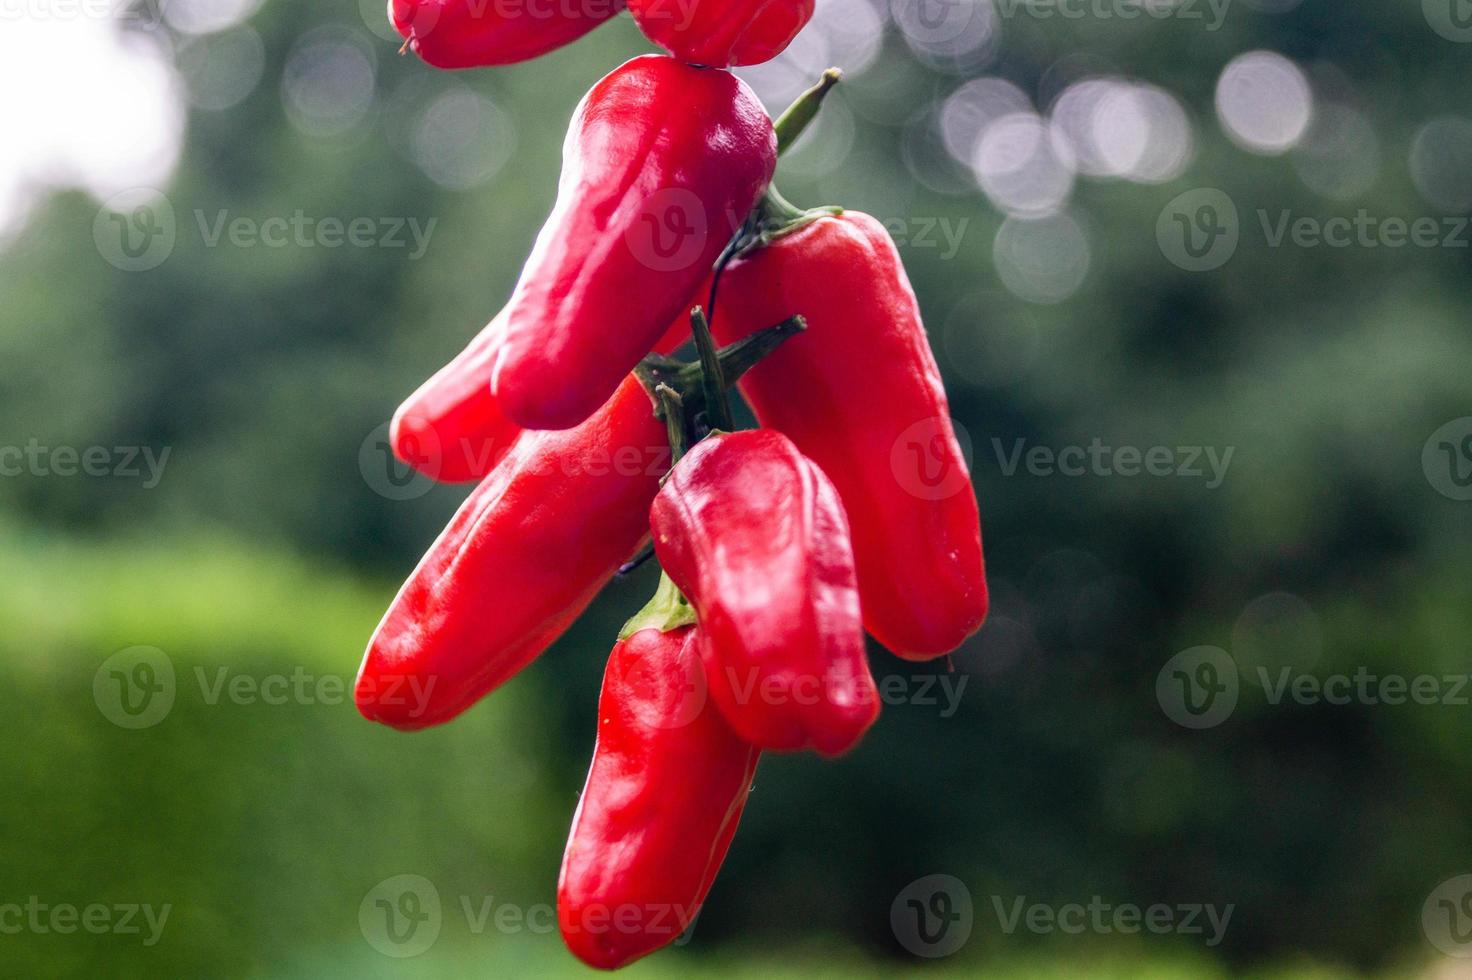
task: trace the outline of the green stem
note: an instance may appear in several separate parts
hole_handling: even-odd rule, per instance
[[[802,218],[808,213],[793,204],[781,194],[773,182],[767,188],[760,203],[761,225],[776,222],[791,222]]]
[[[671,466],[679,462],[687,450],[688,443],[683,399],[678,392],[667,384],[659,383],[655,389],[655,395],[658,400],[665,422],[671,449]]]
[[[739,254],[748,254],[759,249],[784,236],[800,230],[815,221],[825,217],[841,215],[844,209],[840,206],[822,206],[805,209],[797,207],[784,197],[773,183],[769,185],[758,205],[759,218],[756,233],[748,237],[741,247]]]
[[[779,117],[774,124],[777,136],[779,155],[787,150],[798,139],[815,117],[825,97],[842,77],[842,71],[834,66],[826,70],[815,85],[800,95]]]
[[[695,307],[691,313],[692,331],[700,360],[701,378],[705,399],[704,409],[711,429],[731,431],[735,428],[729,403],[725,393],[727,388],[719,353],[702,309]]]
[[[661,385],[670,388],[679,398],[687,412],[703,409],[705,394],[701,376],[703,367],[698,363],[688,363],[653,354],[644,359],[635,369],[656,405],[658,417],[663,418],[665,409],[658,392]],[[785,341],[806,329],[806,320],[800,315],[750,335],[718,351],[717,355],[722,379],[728,391],[753,366],[780,346]]]
[[[644,607],[626,622],[617,637],[621,642],[641,630],[653,628],[665,633],[687,626],[696,625],[696,615],[693,608],[666,574],[662,572],[654,595]]]
[[[805,318],[798,314],[775,326],[764,329],[722,349],[720,353],[722,376],[728,389],[736,384],[745,373],[789,339],[807,329]]]
[[[692,444],[693,421],[704,411],[708,428],[732,431],[734,426],[726,393],[752,367],[775,350],[788,339],[806,329],[804,317],[795,316],[782,323],[757,332],[717,351],[703,315],[697,306],[692,312],[692,328],[703,359],[698,363],[687,363],[657,354],[648,355],[634,370],[654,404],[654,416],[665,423],[672,452],[671,466],[678,462]],[[708,410],[708,405],[717,405],[716,413],[725,413],[718,418]]]

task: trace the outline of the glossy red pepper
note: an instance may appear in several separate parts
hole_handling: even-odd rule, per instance
[[[483,479],[507,451],[522,430],[503,413],[490,388],[491,371],[506,327],[504,310],[461,352],[400,405],[391,422],[390,441],[397,458],[433,479],[445,482],[465,482]],[[679,315],[654,348],[659,354],[670,354],[690,337],[689,315]],[[703,303],[709,291],[708,282],[692,296],[691,307]]]
[[[587,781],[574,818],[560,874],[557,903],[559,923],[566,944],[585,963],[605,970],[620,967],[676,940],[697,916],[729,847],[754,778],[760,752],[740,739],[716,711],[704,706],[695,628],[687,626],[665,632],[652,628],[638,630],[616,644],[606,670],[599,705],[598,737]]]
[[[879,715],[878,694],[866,660],[853,553],[847,520],[833,483],[785,437],[772,429],[713,435],[696,445],[673,469],[650,511],[655,551],[666,573],[696,610],[701,630],[701,649],[712,699],[741,737],[765,749],[793,750],[811,746],[830,756],[850,749]]]
[[[389,0],[388,15],[396,30],[409,42],[409,48],[434,67],[453,69],[499,65],[531,59],[565,45],[577,39],[618,14],[624,7],[624,0],[580,0],[560,4],[535,0]]]
[[[578,106],[564,148],[564,165],[555,207],[540,233],[510,302],[507,335],[493,375],[493,389],[509,417],[528,428],[565,428],[577,424],[599,406],[680,313],[770,179],[775,165],[776,140],[771,121],[750,89],[727,71],[692,67],[667,57],[650,55],[631,60],[597,83]]]
[[[797,312],[806,317],[808,328],[750,371],[740,385],[762,424],[781,430],[834,481],[851,523],[865,624],[870,634],[899,656],[922,661],[951,652],[981,626],[988,604],[977,502],[917,302],[892,241],[878,220],[857,212],[820,218],[729,265],[722,278],[712,330],[724,343]]]
[[[483,479],[509,449],[522,430],[501,411],[488,385],[492,366],[499,350],[505,323],[504,314],[499,314],[462,351],[402,403],[394,415],[390,429],[390,442],[397,458],[434,479],[450,483]]]
[[[403,729],[416,729],[448,721],[516,673],[558,639],[647,535],[647,512],[668,463],[667,434],[643,385],[631,374],[612,398],[582,426],[564,432],[524,432],[499,466],[472,493],[398,593],[371,640],[355,688],[356,703],[364,716]]]
[[[629,8],[636,22],[648,38],[682,60],[714,67],[753,65],[773,59],[786,48],[812,17],[815,7],[814,0],[628,0]]]

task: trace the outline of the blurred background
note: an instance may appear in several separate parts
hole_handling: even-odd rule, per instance
[[[1278,0],[819,0],[815,21],[778,61],[743,73],[775,113],[831,63],[848,73],[814,127],[778,170],[783,193],[800,205],[841,204],[884,219],[902,248],[973,461],[994,600],[987,627],[947,662],[918,667],[872,652],[895,695],[861,748],[835,764],[804,756],[767,758],[730,857],[690,941],[630,968],[630,976],[876,975],[901,972],[1012,977],[1472,976],[1472,646],[1472,249],[1472,14],[1463,0],[1363,4]],[[626,15],[541,61],[451,74],[402,56],[379,1],[297,4],[236,0],[15,0],[0,7],[0,755],[0,961],[7,976],[425,977],[580,975],[544,915],[591,749],[601,666],[619,625],[652,591],[653,568],[614,584],[566,638],[511,684],[447,728],[409,736],[361,721],[345,694],[380,612],[467,491],[406,480],[384,467],[383,427],[396,405],[503,305],[552,197],[566,118],[594,80],[648,46]],[[406,950],[373,925],[374,899],[404,887],[438,903],[430,942]]]

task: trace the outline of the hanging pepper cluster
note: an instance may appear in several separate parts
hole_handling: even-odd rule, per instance
[[[978,629],[988,608],[977,503],[915,297],[890,237],[875,218],[836,207],[797,209],[771,185],[778,157],[808,125],[839,73],[833,69],[774,123],[749,88],[726,68],[766,61],[782,51],[813,15],[813,0],[627,0],[638,26],[670,55],[636,57],[598,82],[577,107],[566,140],[557,200],[506,306],[468,347],[401,405],[391,424],[391,444],[401,460],[437,481],[479,483],[405,583],[372,637],[354,689],[363,716],[406,731],[449,722],[553,645],[613,577],[653,554],[663,569],[654,598],[624,626],[605,668],[592,763],[569,836],[556,897],[560,929],[570,950],[593,967],[617,968],[677,940],[698,914],[733,837],[762,752],[813,750],[829,758],[851,750],[879,717],[880,698],[866,658],[864,632],[905,660],[944,657]],[[411,50],[442,69],[496,65],[532,58],[576,39],[622,10],[624,0],[588,0],[581,11],[461,0],[391,0],[389,15]],[[745,396],[761,428],[736,432],[729,401],[733,389]],[[694,361],[670,356],[693,341]]]

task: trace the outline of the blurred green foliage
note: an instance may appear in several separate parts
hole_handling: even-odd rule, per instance
[[[778,172],[793,201],[969,221],[958,251],[904,249],[960,422],[972,439],[995,604],[990,625],[948,663],[913,668],[875,650],[876,673],[966,678],[959,709],[893,705],[858,751],[836,764],[798,756],[766,759],[737,841],[690,947],[654,958],[631,975],[874,975],[917,967],[890,930],[890,901],[914,878],[941,871],[969,885],[979,923],[965,951],[926,972],[1028,977],[1339,976],[1353,970],[1415,972],[1437,955],[1421,934],[1421,904],[1435,884],[1472,866],[1472,711],[1463,706],[1271,705],[1245,674],[1255,655],[1328,673],[1447,674],[1472,671],[1472,505],[1436,494],[1420,465],[1427,435],[1470,410],[1467,250],[1272,249],[1248,235],[1226,268],[1196,275],[1167,263],[1155,241],[1156,217],[1177,193],[1207,185],[1230,193],[1250,225],[1258,208],[1316,215],[1433,213],[1414,193],[1405,150],[1421,122],[1469,105],[1466,51],[1431,34],[1416,4],[1353,6],[1310,0],[1282,15],[1242,9],[1211,34],[1178,23],[1008,20],[992,73],[1039,97],[1076,58],[1174,91],[1194,123],[1196,158],[1171,184],[1080,181],[1071,204],[1093,247],[1084,285],[1064,303],[1033,305],[1004,288],[991,255],[1001,216],[973,186],[950,194],[919,184],[905,165],[909,116],[962,81],[919,62],[897,41],[835,95],[856,122],[853,150],[831,173]],[[450,727],[407,737],[364,723],[347,704],[207,704],[197,674],[351,676],[378,615],[465,491],[446,487],[406,502],[378,496],[359,470],[363,441],[504,302],[554,193],[563,125],[581,92],[644,44],[627,17],[536,63],[446,77],[372,37],[353,8],[267,4],[250,22],[266,41],[265,79],[239,107],[191,114],[184,157],[169,187],[181,238],[167,264],[141,275],[108,266],[91,245],[96,202],[76,193],[54,196],[0,256],[0,443],[171,447],[167,473],[153,490],[127,480],[21,476],[0,480],[0,760],[0,901],[172,902],[165,939],[147,950],[115,936],[0,936],[7,975],[407,977],[578,973],[552,935],[473,935],[460,919],[424,958],[390,961],[365,945],[356,914],[364,893],[387,875],[424,874],[446,895],[547,903],[590,748],[602,659],[619,625],[652,589],[651,569],[613,585],[575,629],[522,677]],[[1386,161],[1371,189],[1349,204],[1316,197],[1285,159],[1249,155],[1229,142],[1212,116],[1213,84],[1231,57],[1260,46],[1295,57],[1324,86],[1349,78]],[[305,137],[285,121],[278,80],[294,41],[318,24],[356,31],[377,48],[377,105],[362,123],[338,137]],[[516,126],[515,153],[492,184],[464,192],[437,185],[403,154],[395,128],[451,85],[489,96]],[[1219,949],[1192,939],[1003,935],[989,901],[1086,902],[1096,894],[1115,902],[1232,902],[1237,912]],[[194,213],[411,217],[438,222],[421,261],[400,250],[205,247]],[[1232,469],[1218,490],[1199,480],[1006,474],[997,447],[1088,445],[1111,444],[1234,447]],[[1174,652],[1202,644],[1231,649],[1245,669],[1241,703],[1226,724],[1204,732],[1175,726],[1156,703],[1155,675]],[[103,659],[134,644],[165,650],[179,675],[178,703],[160,726],[124,732],[100,715],[90,689]],[[1250,602],[1281,591],[1311,612],[1254,652]],[[999,381],[977,382],[989,359],[1021,365]]]
[[[208,533],[158,539],[125,533],[107,544],[64,543],[6,525],[0,617],[8,624],[0,663],[0,737],[5,743],[0,847],[7,901],[170,905],[159,942],[145,947],[142,936],[27,934],[4,937],[7,973],[18,976],[156,976],[447,977],[468,973],[581,974],[554,936],[516,925],[504,932],[479,923],[485,903],[529,909],[550,903],[563,834],[580,784],[592,726],[590,696],[557,697],[565,675],[596,672],[596,649],[565,642],[507,691],[452,725],[410,737],[367,725],[320,681],[352,681],[351,649],[371,626],[384,596],[343,571]],[[1098,868],[1088,888],[1144,903],[1225,871],[1206,860],[1155,880],[1131,877],[1167,855],[1167,824],[1204,838],[1237,837],[1241,877],[1212,884],[1246,909],[1276,906],[1303,863],[1273,837],[1303,833],[1335,800],[1309,801],[1302,786],[1280,787],[1279,798],[1301,801],[1269,827],[1241,801],[1261,791],[1256,785],[1202,786],[1227,763],[1208,760],[1193,778],[1190,757],[1137,740],[1070,805],[1066,788],[1087,766],[1089,732],[1063,733],[1031,710],[983,724],[1009,697],[991,690],[949,725],[891,719],[849,760],[834,767],[793,757],[765,759],[747,819],[692,944],[633,968],[633,976],[885,975],[887,906],[873,897],[903,885],[909,868],[950,867],[976,891],[1010,888],[1067,902],[1082,867]],[[1190,944],[1099,939],[1030,944],[988,934],[935,975],[965,975],[985,964],[989,975],[1045,978],[1218,977],[1227,969]],[[404,872],[429,877],[446,903],[441,938],[422,958],[386,959],[363,942],[357,905],[377,881]],[[99,712],[91,693],[101,651],[138,642],[166,649],[177,679],[173,708],[155,728],[124,732]],[[1413,887],[1418,865],[1436,866],[1419,839],[1394,854],[1364,826],[1324,835],[1343,841],[1344,876],[1371,865]],[[221,680],[307,677],[309,697],[271,705],[253,693],[233,698]],[[972,795],[962,758],[977,754],[1011,790]],[[947,744],[950,729],[992,728],[981,753]],[[1332,874],[1297,884],[1304,897],[1348,884]],[[1429,745],[1455,738],[1455,730],[1412,733]],[[1312,977],[1311,970],[1280,969],[1254,975]],[[1113,854],[1099,855],[1100,832],[1111,833]],[[1339,793],[1325,773],[1315,794]]]

